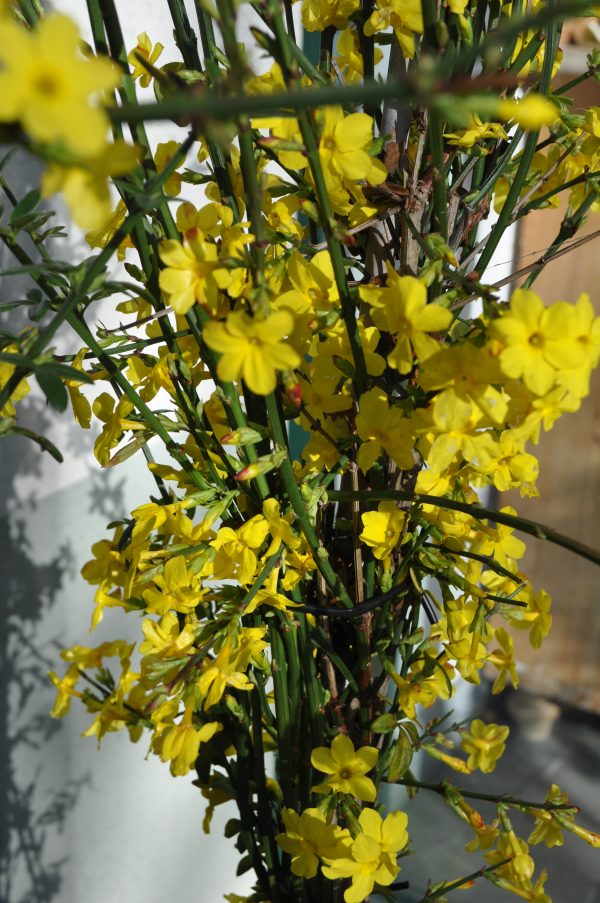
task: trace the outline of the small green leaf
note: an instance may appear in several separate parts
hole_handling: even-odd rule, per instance
[[[252,868],[253,864],[252,856],[246,854],[240,861],[237,867],[236,874],[238,876],[246,873]]]
[[[41,193],[40,189],[36,188],[27,193],[14,208],[10,216],[10,224],[14,226],[24,215],[30,213],[37,205],[41,198]]]
[[[400,723],[401,729],[407,732],[411,740],[414,749],[418,749],[420,745],[420,737],[419,732],[415,724],[412,721],[406,720]]]
[[[35,369],[35,373],[36,379],[49,404],[61,412],[66,409],[68,401],[68,393],[61,379],[54,373],[51,365],[44,364]]]
[[[149,436],[145,432],[141,432],[134,437],[131,441],[117,451],[104,466],[106,468],[117,466],[137,453],[148,440]]]
[[[378,734],[384,734],[392,732],[396,727],[398,722],[396,717],[390,713],[382,714],[374,720],[371,726],[372,731]]]
[[[224,831],[224,836],[227,838],[231,838],[237,835],[241,831],[242,825],[240,819],[233,818],[229,819],[225,826]]]
[[[387,776],[388,783],[394,783],[403,777],[409,768],[413,757],[413,746],[409,737],[403,730],[401,730],[388,759]]]

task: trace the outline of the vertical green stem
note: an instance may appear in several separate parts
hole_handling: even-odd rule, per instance
[[[510,222],[521,191],[525,183],[533,157],[536,151],[539,134],[539,130],[530,133],[527,137],[518,168],[508,193],[506,200],[496,223],[487,239],[485,247],[477,263],[477,271],[482,277],[504,233]],[[544,94],[548,92],[552,76],[552,72],[558,46],[558,39],[560,31],[552,19],[546,28],[545,55],[538,89],[539,93]],[[548,6],[550,11],[554,6],[554,0],[549,0]]]
[[[447,240],[447,218],[446,169],[444,159],[444,146],[443,141],[444,121],[439,111],[434,106],[429,110],[428,128],[433,174],[432,191],[435,223],[443,238]],[[437,39],[436,26],[438,22],[438,8],[437,0],[422,0],[422,4],[424,28],[424,46],[432,55],[440,52]]]
[[[329,563],[327,551],[321,546],[301,495],[293,470],[289,454],[280,466],[280,471],[284,486],[301,528],[310,547],[314,560],[328,587],[339,599],[345,608],[353,608],[353,602],[342,582]],[[278,405],[274,393],[266,396],[267,411],[275,443],[281,448],[286,448],[286,438],[280,416]]]

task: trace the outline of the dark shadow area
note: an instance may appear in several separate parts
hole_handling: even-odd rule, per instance
[[[19,520],[12,525],[8,517],[0,518],[0,584],[3,588],[0,610],[0,686],[3,696],[0,706],[0,902],[10,903],[48,903],[56,898],[61,886],[60,872],[63,861],[48,861],[46,846],[53,834],[62,830],[68,810],[73,803],[83,779],[56,788],[41,801],[35,792],[44,763],[44,750],[61,725],[48,716],[53,693],[47,678],[48,669],[57,667],[51,643],[40,643],[39,631],[40,623],[48,611],[58,600],[64,578],[73,567],[68,548],[64,548],[47,564],[37,564],[32,556]],[[18,768],[19,761],[26,750],[35,751],[39,764],[37,772],[24,779]],[[25,894],[14,895],[14,884],[18,874],[20,887],[27,887]]]

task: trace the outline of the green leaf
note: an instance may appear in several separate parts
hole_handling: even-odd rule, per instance
[[[419,732],[416,726],[413,722],[409,720],[401,721],[400,726],[403,731],[407,732],[411,740],[414,749],[418,749],[420,745],[420,739]]]
[[[39,188],[36,188],[27,193],[16,205],[10,215],[10,224],[16,226],[21,218],[25,215],[30,213],[38,204],[41,198],[41,192]]]
[[[413,757],[413,745],[408,735],[404,730],[400,730],[399,735],[391,752],[388,759],[387,772],[387,779],[388,783],[394,783],[403,777],[409,768]]]
[[[49,404],[61,412],[66,409],[68,401],[68,393],[61,379],[54,373],[51,365],[44,365],[38,367],[35,372],[36,379]]]
[[[231,838],[237,835],[241,831],[242,827],[241,820],[234,818],[229,819],[225,826],[224,831],[224,836],[227,838]]]
[[[372,731],[378,734],[384,734],[392,732],[396,727],[398,723],[397,718],[389,712],[385,714],[381,715],[374,720],[371,726]]]
[[[150,437],[145,431],[138,434],[128,443],[116,452],[103,467],[108,468],[119,465],[139,451]]]
[[[252,855],[245,855],[240,861],[237,867],[236,874],[238,876],[246,873],[252,868],[253,864]]]

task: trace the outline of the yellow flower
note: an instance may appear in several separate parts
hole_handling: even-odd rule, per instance
[[[552,624],[552,617],[550,613],[551,597],[546,591],[542,589],[534,593],[530,585],[526,585],[519,592],[519,598],[527,600],[527,607],[511,607],[502,614],[516,628],[529,630],[529,641],[532,647],[536,649],[540,647],[543,639],[548,633]],[[503,590],[502,585],[495,587],[492,579],[488,578],[486,582],[491,591],[497,594],[502,594]],[[514,589],[514,584],[510,584],[511,589]],[[507,586],[503,591],[510,591]],[[486,572],[485,577],[492,572]]]
[[[65,15],[53,14],[41,20],[36,32],[30,32],[10,19],[0,21],[0,122],[20,121],[23,128],[34,140],[47,143],[62,142],[74,154],[84,157],[100,154],[105,141],[109,123],[106,114],[94,104],[98,93],[114,88],[120,80],[118,69],[107,59],[84,59],[79,52],[80,38],[76,25]]]
[[[408,839],[406,830],[407,818],[406,814],[400,811],[391,813],[384,820],[374,809],[363,809],[358,821],[361,831],[343,855],[336,858],[324,857],[328,865],[323,867],[323,874],[332,880],[343,878],[352,878],[351,886],[344,893],[345,903],[360,903],[371,894],[376,883],[383,886],[389,886],[398,874],[399,868],[396,862],[396,854],[407,845]]]
[[[494,682],[492,689],[492,694],[498,694],[505,688],[507,679],[509,676],[513,686],[517,689],[519,682],[514,658],[513,643],[512,638],[505,629],[500,627],[495,630],[495,638],[501,646],[493,650],[488,656],[488,662],[498,669],[499,673]]]
[[[528,838],[528,844],[536,844],[542,842],[549,848],[563,845],[563,825],[553,815],[552,811],[545,809],[539,810],[531,809],[530,814],[535,815],[536,819],[533,830]],[[557,784],[553,784],[548,792],[545,803],[565,805],[569,803],[567,794],[561,791]],[[560,814],[561,821],[573,823],[574,813],[562,809]]]
[[[231,686],[239,690],[250,691],[255,687],[244,672],[238,670],[235,654],[231,641],[227,640],[224,644],[215,659],[204,667],[202,674],[198,682],[198,686],[203,698],[203,708],[208,709],[219,702],[227,686]]]
[[[406,830],[408,817],[404,812],[397,810],[389,814],[384,818],[374,809],[364,808],[359,818],[359,825],[364,833],[375,840],[381,847],[384,853],[388,854],[395,859],[395,855],[408,844],[408,834]]]
[[[132,78],[135,80],[139,79],[139,83],[141,87],[148,87],[152,81],[152,76],[144,67],[137,57],[140,57],[154,65],[165,47],[159,41],[152,48],[152,43],[147,33],[143,32],[138,35],[137,40],[137,46],[128,54],[128,62],[133,68]]]
[[[319,863],[319,858],[336,859],[345,852],[344,842],[348,843],[351,839],[349,832],[337,826],[326,822],[324,814],[317,808],[308,808],[299,814],[288,808],[284,808],[281,813],[286,832],[276,835],[276,841],[283,851],[292,856],[291,869],[294,874],[309,879],[315,877]]]
[[[399,543],[405,519],[405,515],[393,501],[383,501],[378,506],[378,510],[362,513],[363,531],[358,538],[373,549],[373,555],[380,560],[386,559],[394,550]]]
[[[111,451],[119,442],[125,430],[129,429],[131,425],[140,425],[126,419],[133,409],[133,403],[123,394],[115,405],[115,399],[109,394],[104,392],[95,399],[92,406],[93,414],[105,424],[94,444],[94,454],[99,463],[104,466],[108,463]]]
[[[16,409],[14,403],[22,400],[30,391],[30,386],[26,379],[22,379],[12,394],[10,399],[6,403],[0,411],[0,417],[14,417],[16,413]],[[3,388],[15,371],[15,366],[7,362],[0,361],[0,388]],[[2,350],[9,353],[18,353],[18,348],[14,345],[7,345]]]
[[[266,553],[267,557],[278,551],[282,542],[290,549],[298,549],[301,543],[301,539],[291,529],[290,522],[293,517],[292,511],[283,518],[280,513],[280,504],[278,500],[274,498],[268,498],[263,503],[263,513],[269,525],[269,529],[272,539],[271,543]]]
[[[445,133],[444,137],[447,139],[449,144],[462,148],[471,148],[477,143],[489,138],[496,140],[502,139],[506,140],[507,136],[505,130],[499,123],[491,122],[482,122],[480,118],[477,114],[472,114],[468,126],[453,133]],[[483,152],[488,153],[484,148]]]
[[[144,655],[150,654],[159,656],[163,658],[178,658],[190,654],[194,647],[196,631],[192,623],[188,623],[181,629],[177,615],[173,612],[169,611],[157,622],[147,618],[142,621],[142,631],[146,639],[140,646],[140,652]]]
[[[528,844],[522,839],[516,836],[512,829],[499,835],[497,849],[485,854],[485,859],[491,864],[496,865],[506,859],[511,860],[497,869],[497,874],[507,876],[519,886],[529,883],[535,868],[535,864],[529,853]]]
[[[47,197],[61,191],[75,223],[82,229],[95,231],[106,230],[108,221],[114,216],[111,212],[111,199],[108,181],[109,177],[122,176],[134,169],[140,159],[140,150],[120,140],[106,145],[98,155],[79,160],[71,165],[50,164],[42,176],[41,185],[43,197]],[[124,206],[121,222],[126,214]]]
[[[360,8],[360,0],[303,0],[302,11],[302,23],[305,29],[310,32],[321,31],[330,26],[334,26],[339,30],[346,28],[350,16]]]
[[[235,579],[242,585],[248,585],[254,578],[257,567],[257,558],[255,551],[261,547],[269,532],[269,522],[259,514],[246,521],[237,531],[229,527],[222,527],[211,544],[217,551],[213,564],[213,572],[216,579]]]
[[[421,281],[411,276],[399,276],[388,262],[387,286],[383,288],[369,285],[360,287],[359,292],[361,299],[370,305],[373,321],[379,328],[393,334],[396,338],[396,346],[388,356],[388,364],[402,373],[409,373],[413,366],[413,351],[421,361],[427,359],[439,349],[439,343],[427,333],[446,331],[452,322],[453,316],[451,312],[437,304],[427,304],[427,289]]]
[[[410,469],[414,466],[413,453],[413,433],[409,422],[398,409],[389,407],[386,396],[382,390],[375,388],[363,394],[360,398],[359,406],[360,410],[356,420],[357,431],[362,442],[358,455],[358,465],[364,474],[369,470],[383,451],[387,452],[401,469]]]
[[[377,7],[364,26],[364,33],[369,36],[386,29],[391,25],[405,57],[412,58],[415,54],[415,34],[423,33],[423,21],[421,0],[378,0]]]
[[[162,574],[158,574],[153,577],[153,585],[141,592],[148,612],[163,616],[170,610],[187,614],[192,613],[202,600],[202,590],[198,576],[188,571],[184,555],[170,557],[166,563]]]
[[[154,161],[159,172],[166,167],[180,147],[180,143],[174,140],[171,140],[167,142],[159,143],[154,157]],[[180,173],[176,171],[172,173],[164,184],[163,189],[165,194],[172,197],[176,197],[181,192],[182,178]]]
[[[530,290],[517,289],[512,296],[509,311],[491,324],[491,331],[503,344],[499,359],[501,369],[506,376],[515,379],[522,377],[528,389],[537,395],[542,395],[548,392],[554,384],[558,372],[576,367],[585,359],[585,350],[576,340],[574,334],[575,314],[573,306],[563,302],[558,302],[546,308],[538,295]]]
[[[463,734],[461,744],[462,748],[469,756],[467,765],[473,770],[478,769],[485,773],[495,770],[496,762],[505,751],[505,741],[509,733],[509,727],[495,724],[484,724],[480,719],[476,719],[471,722],[469,731]]]
[[[233,278],[220,264],[217,258],[217,248],[215,244],[203,240],[201,233],[197,230],[190,230],[183,243],[170,239],[161,243],[159,253],[162,261],[167,267],[161,271],[159,278],[160,289],[168,295],[168,304],[180,315],[186,314],[196,301],[216,312],[218,302],[218,290],[226,289]]]
[[[259,667],[262,667],[264,659],[262,653],[270,644],[263,639],[267,630],[266,626],[251,628],[242,628],[238,634],[237,639],[234,658],[236,667],[241,671],[245,671],[251,663],[255,664]]]
[[[382,162],[369,155],[368,151],[373,143],[373,119],[365,113],[355,113],[345,116],[341,107],[326,107],[323,112],[323,129],[319,144],[319,156],[326,180],[334,187],[344,179],[352,181],[365,180],[372,185],[381,184],[387,177],[387,171]]]
[[[236,311],[229,314],[225,323],[213,321],[206,324],[203,331],[203,336],[208,346],[221,354],[217,367],[217,375],[224,381],[244,380],[250,390],[260,395],[266,395],[274,390],[277,382],[277,370],[292,369],[300,365],[300,355],[284,340],[293,330],[293,317],[289,311],[281,310],[262,319],[252,318],[243,311]]]
[[[114,210],[109,213],[105,220],[99,225],[86,233],[85,238],[91,248],[103,248],[111,239],[117,230],[122,224],[127,214],[127,207],[123,201],[119,200]],[[127,234],[122,240],[117,250],[117,259],[120,261],[125,258],[126,250],[134,247],[131,234]]]
[[[596,316],[588,294],[582,293],[573,308],[573,320],[572,327],[575,340],[581,352],[581,361],[579,365],[570,369],[560,371],[557,375],[557,382],[578,398],[584,398],[589,392],[591,370],[597,366],[600,355],[600,317]]]
[[[515,121],[525,129],[536,131],[540,129],[545,125],[552,125],[559,117],[559,112],[555,104],[546,97],[535,93],[531,93],[520,100],[506,99],[500,100],[494,114],[502,119]]]
[[[422,674],[425,664],[422,658],[412,666],[407,679],[402,677],[394,671],[389,674],[398,689],[399,707],[409,719],[415,720],[417,716],[416,711],[416,704],[426,708],[430,707],[439,699],[448,699],[450,695],[449,685],[454,675],[453,667],[447,663],[443,663],[440,668],[436,668],[431,675],[425,678]]]
[[[181,722],[169,726],[154,740],[153,745],[164,762],[171,760],[171,771],[174,776],[182,776],[188,773],[196,760],[201,743],[209,741],[216,733],[222,731],[222,724],[218,722],[207,722],[198,729],[192,723],[193,710],[192,706],[187,706]]]
[[[77,682],[81,675],[78,664],[72,663],[68,668],[63,678],[59,678],[57,674],[51,670],[48,675],[57,690],[57,695],[52,709],[50,713],[52,718],[61,719],[69,712],[72,697],[76,697],[81,698],[83,694],[74,689]]]
[[[365,775],[374,767],[378,758],[378,752],[374,747],[364,746],[356,750],[351,740],[345,734],[338,734],[332,741],[331,748],[319,747],[312,751],[311,762],[314,768],[328,775],[323,783],[312,789],[317,792],[324,793],[338,792],[350,794],[364,801],[373,802],[376,797],[376,789],[372,780]]]
[[[357,29],[353,26],[349,26],[339,34],[335,48],[335,60],[344,77],[345,82],[351,84],[360,82],[363,78],[363,61]],[[375,46],[374,55],[374,62],[376,66],[383,58],[383,52]]]

